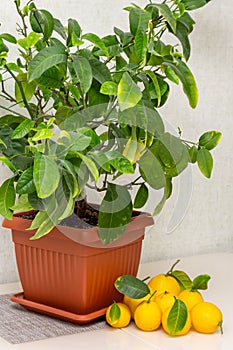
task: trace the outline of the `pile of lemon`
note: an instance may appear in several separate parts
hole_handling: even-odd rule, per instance
[[[135,277],[127,275],[119,277],[115,282],[115,286],[119,292],[124,294],[123,302],[114,303],[108,307],[106,314],[106,320],[109,325],[116,328],[122,328],[127,326],[133,319],[137,327],[144,331],[153,331],[158,329],[161,325],[165,332],[172,336],[186,335],[192,327],[197,332],[209,334],[214,333],[218,328],[222,332],[223,315],[221,311],[215,304],[205,301],[200,291],[206,289],[210,276],[205,274],[198,276],[192,281],[184,271],[174,270],[175,265],[180,261],[178,260],[166,274],[159,274],[151,278],[148,283],[142,281]]]

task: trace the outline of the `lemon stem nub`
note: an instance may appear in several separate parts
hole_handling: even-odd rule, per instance
[[[219,327],[222,335],[223,335],[223,321],[220,321],[218,324]]]

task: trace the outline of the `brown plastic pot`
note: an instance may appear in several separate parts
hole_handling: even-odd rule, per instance
[[[24,293],[24,299],[54,308],[75,314],[82,315],[82,321],[89,314],[105,308],[115,300],[120,301],[123,297],[115,290],[114,283],[117,277],[124,274],[136,275],[140,261],[142,242],[144,237],[145,227],[153,224],[153,218],[148,214],[142,213],[132,218],[124,234],[116,241],[109,245],[105,246],[100,242],[96,226],[88,230],[82,229],[76,229],[64,226],[57,226],[47,235],[37,240],[29,240],[34,231],[25,231],[30,226],[31,221],[20,217],[21,213],[14,215],[12,220],[4,219],[2,227],[11,228],[13,241],[15,245],[16,258],[18,270]]]

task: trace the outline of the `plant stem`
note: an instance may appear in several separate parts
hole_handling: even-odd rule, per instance
[[[34,119],[34,116],[32,111],[28,103],[23,89],[22,84],[17,78],[14,74],[8,67],[9,66],[5,65],[6,69],[15,81],[16,82],[18,86],[24,103],[25,107],[27,110],[32,120]]]

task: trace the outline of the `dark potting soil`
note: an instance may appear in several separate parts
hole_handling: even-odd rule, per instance
[[[98,220],[98,210],[93,206],[91,206],[83,200],[81,201],[76,202],[74,213],[69,217],[61,221],[60,225],[72,227],[82,229],[89,229],[93,227],[93,226],[97,226]],[[19,216],[25,219],[32,220],[34,219],[38,211],[34,211],[34,212],[25,213]]]

